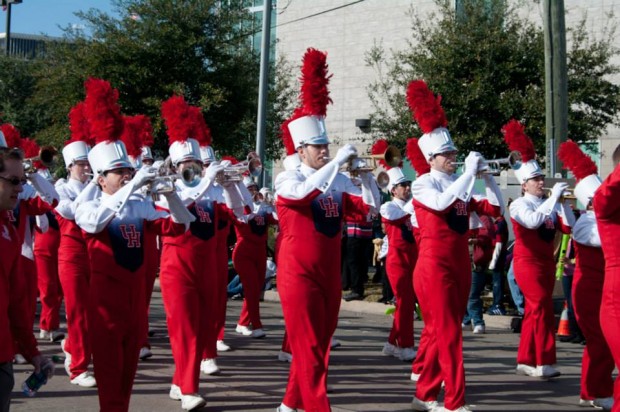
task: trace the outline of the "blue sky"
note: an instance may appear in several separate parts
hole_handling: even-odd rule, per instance
[[[74,24],[81,24],[81,22],[73,13],[80,10],[87,10],[91,8],[96,8],[112,14],[112,6],[110,0],[23,0],[22,4],[12,5],[11,33],[39,34],[43,33],[52,36],[61,36],[62,32],[59,26],[63,27]],[[0,32],[6,32],[6,13],[0,11]]]

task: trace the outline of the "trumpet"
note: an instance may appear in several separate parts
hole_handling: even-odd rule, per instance
[[[383,154],[366,155],[358,156],[352,156],[349,160],[347,166],[347,170],[353,175],[359,174],[361,172],[372,172],[378,167],[377,165],[378,161],[383,160],[389,167],[397,167],[402,161],[402,156],[400,151],[397,147],[389,145]]]
[[[517,169],[521,167],[522,161],[522,154],[518,151],[511,151],[509,156],[505,158],[484,160],[485,167],[481,170],[480,170],[478,174],[486,175],[499,176],[501,171],[501,165],[507,164],[513,169]],[[465,162],[454,162],[453,164],[457,166],[463,166]]]
[[[247,156],[246,160],[224,168],[223,175],[220,179],[225,182],[238,182],[242,181],[245,174],[255,177],[259,176],[262,172],[262,163],[257,153],[255,152],[250,152]]]
[[[560,197],[560,201],[569,200],[575,200],[577,199],[575,195],[574,194],[574,189],[572,188],[567,188]],[[552,192],[553,189],[548,187],[543,187],[543,189],[547,198],[551,196]]]
[[[173,193],[176,189],[173,183],[177,180],[182,180],[187,186],[193,186],[200,178],[201,172],[198,168],[192,167],[186,168],[180,173],[171,173],[170,162],[165,162],[158,170],[158,176],[153,179],[149,184],[147,189],[147,193],[153,196],[168,193]]]
[[[57,154],[57,150],[51,146],[45,146],[40,148],[38,156],[27,158],[23,160],[24,171],[27,173],[32,173],[36,172],[35,162],[39,162],[45,167],[49,169],[54,166],[54,159]]]

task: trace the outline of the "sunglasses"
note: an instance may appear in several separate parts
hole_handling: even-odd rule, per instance
[[[19,179],[21,178],[16,177],[8,178],[1,176],[0,175],[0,179],[1,179],[9,183],[14,186],[25,185],[27,182],[27,180],[23,178]]]

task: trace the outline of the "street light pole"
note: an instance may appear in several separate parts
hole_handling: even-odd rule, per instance
[[[5,55],[9,57],[10,47],[10,31],[11,17],[11,13],[12,3],[8,1],[6,12],[6,23],[5,44]]]
[[[272,0],[264,0],[261,46],[260,65],[259,90],[257,124],[256,147],[256,151],[262,163],[264,164],[265,158],[266,113],[269,76],[270,41]],[[264,187],[264,170],[259,177],[259,187]]]

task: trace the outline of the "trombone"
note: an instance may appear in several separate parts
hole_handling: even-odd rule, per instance
[[[57,151],[54,147],[50,146],[45,146],[40,148],[38,156],[27,158],[23,160],[24,171],[27,173],[32,173],[36,172],[35,162],[39,162],[45,167],[49,169],[54,166],[54,161]]]
[[[239,182],[243,180],[243,176],[247,174],[254,177],[259,176],[262,172],[262,163],[259,156],[256,152],[249,152],[245,161],[225,167],[222,173],[221,180],[224,182]]]
[[[518,151],[511,151],[508,157],[504,158],[484,160],[485,167],[477,173],[479,174],[486,175],[499,176],[501,171],[501,165],[509,165],[513,169],[517,169],[521,167],[522,161],[522,154]],[[453,164],[457,166],[463,166],[465,162],[454,162]]]

